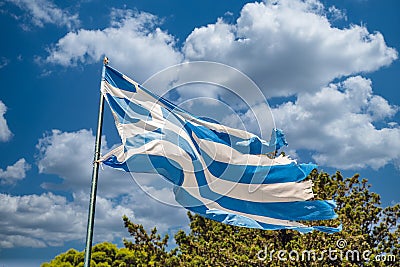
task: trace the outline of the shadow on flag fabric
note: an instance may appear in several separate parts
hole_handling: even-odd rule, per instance
[[[232,128],[196,117],[163,98],[156,95],[111,67],[106,65],[105,76],[101,86],[102,93],[111,109],[122,144],[105,155],[99,160],[106,165],[129,172],[158,173],[174,185],[175,200],[185,208],[204,217],[230,225],[269,230],[286,229],[294,229],[303,233],[315,230],[331,233],[341,231],[340,227],[308,226],[298,221],[326,220],[336,218],[334,202],[329,200],[313,200],[312,182],[304,179],[317,166],[313,164],[298,164],[293,160],[282,155],[271,159],[266,154],[287,144],[282,131],[275,129],[272,134],[270,143],[247,131]]]

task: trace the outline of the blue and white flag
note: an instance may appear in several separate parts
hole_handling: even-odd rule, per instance
[[[285,156],[271,158],[265,154],[287,144],[281,131],[275,129],[269,142],[262,140],[257,136],[247,131],[236,129],[195,117],[165,99],[154,94],[126,76],[106,65],[105,78],[102,82],[101,90],[112,111],[122,144],[102,157],[100,161],[109,166],[131,172],[158,173],[174,184],[175,200],[189,210],[210,219],[232,225],[269,230],[286,229],[293,229],[303,232],[318,230],[331,233],[340,231],[340,227],[307,226],[297,221],[307,221],[332,219],[337,217],[334,211],[335,205],[333,201],[313,200],[312,182],[304,179],[317,166],[313,164],[298,164],[293,160]]]

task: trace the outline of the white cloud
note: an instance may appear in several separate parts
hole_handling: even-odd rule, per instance
[[[6,120],[4,117],[5,112],[6,114],[7,108],[4,103],[0,100],[0,141],[4,141],[3,142],[7,141],[12,137],[12,133],[9,128]]]
[[[295,153],[299,150],[304,149],[312,151],[314,159],[323,166],[331,166],[345,169],[371,167],[378,168],[390,163],[395,163],[399,157],[399,129],[396,124],[384,122],[397,112],[397,107],[391,106],[385,98],[373,94],[371,81],[360,77],[351,77],[339,84],[326,86],[336,78],[344,78],[355,74],[375,71],[384,66],[390,65],[398,56],[397,50],[387,46],[381,33],[377,32],[371,33],[363,26],[351,25],[346,28],[337,28],[331,25],[331,20],[346,19],[346,14],[335,7],[325,7],[319,0],[297,1],[278,0],[266,2],[246,4],[242,9],[240,16],[234,24],[229,24],[219,18],[216,23],[195,29],[187,38],[182,50],[186,60],[214,60],[236,67],[248,75],[256,82],[267,97],[280,96],[295,96],[297,101],[283,104],[274,109],[274,118],[277,126],[286,130],[291,152]],[[250,131],[257,126],[252,114],[260,113],[257,103],[247,112],[241,113],[237,116],[228,116],[222,121],[232,125],[244,123]],[[223,98],[218,91],[215,95]],[[378,125],[387,125],[377,129]]]
[[[22,18],[29,20],[34,26],[42,27],[46,24],[54,24],[58,26],[65,26],[71,29],[79,25],[79,20],[77,14],[72,14],[56,6],[52,1],[46,0],[5,0],[16,5],[21,9],[29,13]],[[26,24],[22,26],[28,30],[31,25],[26,25]]]
[[[9,59],[5,57],[1,57],[0,60],[0,69],[1,69],[7,66],[10,62],[10,61]]]
[[[65,242],[77,240],[83,242],[86,232],[87,217],[90,187],[73,194],[72,201],[68,201],[66,197],[48,193],[36,195],[13,196],[6,194],[0,194],[0,216],[3,218],[0,223],[0,248],[62,246]],[[151,198],[132,184],[128,185],[131,192],[118,198],[109,198],[103,197],[106,189],[102,184],[105,180],[100,180],[96,204],[94,242],[110,241],[119,243],[124,238],[130,237],[127,231],[123,226],[122,216],[126,215],[136,223],[143,224],[146,229],[157,227],[160,233],[165,233],[177,227],[182,227],[187,224],[186,213],[184,209],[164,205]],[[162,190],[157,190],[158,193],[173,193]]]
[[[265,3],[249,3],[244,6],[238,19],[235,24],[229,24],[220,19],[215,23],[196,29],[187,37],[181,53],[175,47],[175,38],[158,28],[159,19],[149,13],[115,9],[111,12],[111,26],[101,30],[88,30],[82,29],[76,32],[70,32],[49,49],[49,54],[46,58],[38,60],[65,66],[73,66],[79,63],[88,63],[99,62],[104,54],[109,57],[113,66],[117,66],[123,72],[139,80],[144,79],[164,68],[181,62],[183,58],[187,60],[211,60],[228,64],[241,70],[257,83],[268,97],[294,95],[303,91],[316,91],[336,78],[362,72],[370,72],[390,64],[397,56],[397,51],[387,46],[379,31],[372,34],[363,26],[352,25],[344,29],[335,28],[331,25],[330,20],[345,18],[344,14],[334,6],[326,8],[318,1],[290,1],[282,0]],[[210,76],[219,76],[223,79],[225,75],[217,75],[211,70]],[[209,92],[216,97],[220,92]]]
[[[54,130],[39,140],[37,147],[40,153],[38,163],[39,173],[55,174],[66,180],[62,187],[69,190],[73,189],[82,188],[82,186],[87,186],[90,182],[90,174],[93,158],[93,151],[89,152],[94,146],[94,138],[91,131],[83,129],[77,132],[65,133],[58,130]]]
[[[0,215],[2,219],[0,223],[0,248],[25,247],[35,247],[62,246],[65,242],[77,240],[83,242],[85,237],[89,199],[89,192],[73,193],[73,201],[68,201],[66,197],[49,193],[34,195],[14,196],[6,194],[0,194]],[[104,198],[98,193],[96,204],[94,242],[112,241],[119,242],[124,238],[130,237],[127,231],[123,226],[122,216],[126,215],[133,221],[144,225],[146,229],[157,227],[161,233],[165,233],[173,226],[178,226],[183,222],[187,225],[187,220],[184,210],[161,205],[153,199],[149,198],[140,190],[124,197],[120,203],[115,199]]]
[[[271,132],[273,128],[275,128],[273,115],[271,110],[269,106],[262,103],[261,104],[255,105],[248,109],[244,112],[237,112],[236,114],[232,114],[228,115],[222,120],[222,124],[227,125],[234,128],[243,129],[250,132],[260,135],[260,132],[263,132],[262,139],[269,141],[271,136]]]
[[[54,130],[39,140],[37,147],[39,151],[38,162],[39,173],[54,174],[62,178],[63,182],[61,184],[47,183],[41,185],[46,189],[53,190],[66,190],[76,192],[90,188],[93,162],[95,138],[91,131],[83,129],[75,132],[62,132],[58,130]],[[104,168],[99,174],[102,186],[109,188],[105,191],[106,197],[115,197],[121,194],[126,194],[130,192],[129,183],[131,179],[128,174],[108,168]],[[108,151],[106,139],[102,138],[102,151]]]
[[[3,218],[0,223],[0,247],[6,248],[15,247],[36,247],[59,246],[66,242],[74,240],[84,240],[87,220],[87,208],[89,201],[88,196],[83,194],[74,195],[74,198],[80,200],[76,202],[68,202],[64,196],[60,196],[49,193],[39,195],[12,196],[7,194],[0,194],[0,215]],[[95,241],[113,240],[116,236],[121,237],[123,228],[121,218],[123,214],[133,218],[133,212],[129,209],[121,206],[99,196],[96,208],[97,208]]]
[[[181,54],[174,48],[175,42],[174,37],[157,27],[158,21],[157,17],[145,12],[138,13],[129,10],[123,11],[115,9],[111,15],[112,19],[110,27],[100,30],[88,30],[82,29],[76,32],[70,32],[58,41],[53,47],[49,49],[49,54],[43,61],[50,63],[59,64],[63,66],[73,66],[79,63],[88,63],[99,62],[105,53],[110,59],[112,65],[116,66],[127,74],[131,73],[133,77],[143,79],[166,67],[180,62],[182,58]]]
[[[315,93],[306,93],[300,94],[295,102],[287,102],[273,109],[274,118],[277,126],[285,130],[290,147],[297,150],[304,149],[311,151],[318,164],[344,169],[364,168],[368,166],[376,169],[400,160],[400,127],[396,124],[388,123],[387,126],[379,129],[373,124],[383,119],[390,119],[396,112],[398,107],[390,105],[386,100],[379,96],[373,95],[371,81],[365,78],[357,76],[349,78],[340,84],[332,84]]]
[[[39,172],[45,174],[54,174],[58,176],[63,180],[61,184],[49,183],[41,184],[45,189],[54,190],[62,190],[75,192],[86,191],[90,188],[93,163],[93,150],[95,142],[95,138],[91,131],[83,129],[75,132],[62,132],[58,130],[54,130],[49,134],[40,139],[37,148],[39,150],[38,163]],[[112,199],[122,195],[129,195],[132,191],[140,190],[136,184],[137,182],[148,192],[162,190],[158,193],[166,193],[164,188],[168,187],[168,183],[164,183],[161,177],[147,174],[145,175],[135,174],[134,179],[127,172],[116,170],[107,166],[103,166],[99,171],[99,190],[104,197]],[[103,154],[109,150],[107,143],[103,137],[101,150]]]
[[[262,138],[269,139],[273,123],[272,115],[269,109],[264,95],[254,82],[247,76],[239,70],[221,63],[201,61],[195,62],[187,62],[169,68],[150,77],[143,85],[162,95],[171,88],[175,89],[167,95],[167,98],[172,97],[176,104],[182,107],[192,113],[202,117],[206,117],[218,122],[227,123],[228,126],[249,130],[256,134],[260,134]],[[260,125],[252,124],[250,128],[240,120],[240,114],[246,111],[251,108],[246,119],[260,121]]]
[[[397,136],[399,126],[389,121],[383,129],[375,126],[383,123],[397,112],[397,108],[390,105],[385,98],[373,94],[370,81],[359,77],[352,77],[340,84],[326,86],[336,78],[345,78],[359,73],[372,72],[389,65],[398,57],[397,51],[387,46],[381,33],[377,32],[370,33],[366,27],[357,25],[350,25],[344,28],[334,27],[331,22],[340,19],[346,20],[346,14],[334,6],[326,7],[318,0],[298,1],[278,0],[274,1],[247,4],[242,8],[240,16],[234,24],[230,24],[219,18],[216,23],[194,29],[191,34],[187,37],[181,52],[175,48],[175,38],[158,28],[159,19],[151,14],[116,9],[112,11],[110,27],[100,30],[81,30],[77,32],[70,32],[49,49],[49,54],[44,61],[65,66],[73,66],[79,63],[91,63],[99,60],[104,53],[108,55],[113,65],[128,75],[135,71],[132,77],[139,79],[146,78],[157,71],[184,60],[213,60],[233,66],[248,75],[260,86],[266,96],[297,96],[295,103],[289,102],[274,109],[280,111],[281,115],[276,115],[275,120],[278,125],[288,120],[286,127],[288,135],[296,133],[295,140],[292,144],[292,150],[307,149],[314,151],[314,158],[321,164],[345,168],[356,168],[370,166],[377,168],[394,161],[398,157],[395,151],[377,153],[370,161],[362,156],[369,152],[378,152],[376,143],[385,144]],[[259,114],[259,102],[254,101],[250,103],[253,110],[221,119],[232,125],[243,120],[248,129],[256,131],[258,127],[252,123],[254,116],[250,113]],[[182,87],[177,89],[178,99],[187,99],[194,96],[228,99],[228,95],[219,89],[190,92]],[[207,82],[209,77],[217,77],[218,81],[231,80],[229,75],[202,68],[201,81]],[[305,124],[316,131],[316,140],[312,146],[307,145],[309,133],[303,129]],[[191,80],[187,77],[172,76],[173,81],[162,81],[170,85],[177,81]],[[235,93],[244,99],[252,93],[243,89]],[[340,150],[337,145],[339,141],[344,142],[346,151]],[[367,138],[361,138],[358,130],[364,128]],[[352,156],[354,160],[344,159],[338,155]],[[369,137],[376,141],[371,144],[365,145]],[[359,156],[356,151],[365,151]],[[315,103],[306,100],[311,97]],[[312,122],[306,119],[313,118]]]
[[[1,169],[0,170],[0,178],[1,184],[15,184],[17,181],[22,179],[26,177],[26,173],[31,167],[26,161],[23,157],[14,164],[10,166],[7,166],[5,170]]]
[[[325,12],[325,8],[319,1],[295,1],[282,0],[263,3],[249,3],[244,6],[236,24],[227,24],[221,18],[215,23],[195,29],[187,38],[183,50],[186,60],[212,60],[224,63],[238,68],[251,77],[263,90],[268,97],[293,95],[303,91],[315,91],[324,86],[336,78],[363,72],[371,72],[388,65],[397,58],[397,51],[387,46],[381,33],[377,32],[371,33],[363,26],[352,25],[347,28],[341,29],[333,27],[327,17],[327,13],[334,13],[338,15],[338,10],[334,8]]]
[[[390,119],[397,111],[397,107],[391,105],[382,97],[373,94],[371,81],[358,76],[349,78],[340,83],[327,86],[334,78],[352,75],[361,72],[371,72],[388,65],[397,58],[397,52],[386,45],[382,35],[378,32],[371,34],[365,27],[354,25],[341,29],[333,27],[328,19],[345,19],[345,14],[333,6],[327,9],[318,1],[281,1],[245,4],[235,25],[229,24],[220,19],[215,23],[196,29],[189,35],[181,52],[175,46],[175,38],[157,27],[160,23],[159,18],[147,13],[116,9],[112,11],[110,26],[104,29],[71,31],[48,50],[49,56],[38,61],[68,66],[98,62],[104,53],[110,58],[112,65],[138,79],[143,79],[168,66],[187,60],[213,60],[234,66],[249,75],[262,87],[268,96],[297,95],[296,101],[285,103],[273,109],[276,125],[286,131],[291,154],[303,149],[311,151],[315,160],[322,165],[346,169],[370,166],[377,169],[391,162],[400,162],[400,128],[397,122],[388,122],[387,127],[378,128],[373,124]],[[71,198],[49,193],[38,195],[13,196],[0,193],[0,247],[28,246],[33,247],[57,246],[72,240],[84,240],[93,156],[94,137],[91,131],[62,132],[54,130],[38,141],[38,166],[40,174],[54,174],[62,179],[61,185],[51,181],[41,185],[44,189],[71,192]],[[155,176],[137,175],[137,180],[143,188],[138,187],[126,173],[116,171],[105,166],[100,172],[95,225],[95,240],[100,241],[117,239],[128,234],[122,227],[121,217],[124,213],[136,222],[144,224],[146,228],[157,226],[163,233],[173,226],[187,225],[185,209],[168,206],[158,201],[173,202],[171,188],[164,184],[160,185],[160,177]],[[72,28],[79,24],[77,15],[70,15],[49,1],[8,0],[31,13],[33,23],[41,28],[46,22]],[[21,159],[0,172],[3,181],[12,182],[25,177],[29,165]],[[6,106],[0,101],[0,141],[8,141],[12,134],[4,117]],[[266,108],[256,105],[253,110],[239,115],[241,119],[251,127],[254,116],[250,112],[261,114]],[[224,118],[231,126],[238,122],[236,115]],[[204,94],[211,97],[221,94],[217,89]],[[103,137],[102,151],[109,149]],[[224,80],[228,77],[214,73],[209,73]],[[180,96],[191,94],[178,89]],[[191,93],[199,98],[198,92]]]
[[[332,6],[328,8],[328,13],[327,15],[333,20],[347,20],[347,16],[346,16],[345,12],[339,9],[334,6]]]
[[[41,186],[50,191],[55,190],[73,193],[70,200],[64,197],[50,193],[20,197],[7,195],[0,195],[4,200],[0,204],[0,216],[5,219],[0,226],[0,239],[5,240],[0,243],[0,247],[27,246],[39,247],[44,246],[57,246],[72,240],[83,240],[85,233],[90,191],[94,141],[95,139],[91,131],[83,129],[75,132],[62,132],[58,130],[54,130],[39,140],[37,147],[39,153],[37,162],[40,174],[54,174],[63,179],[62,183],[58,184],[51,182]],[[157,176],[135,174],[136,180],[142,187],[138,186],[127,173],[104,166],[104,170],[100,169],[99,176],[97,197],[94,242],[119,240],[123,237],[128,237],[127,231],[123,228],[122,217],[125,214],[135,222],[142,224],[148,229],[157,226],[161,233],[165,233],[175,227],[187,225],[186,211],[182,208],[172,207],[163,203],[173,203],[173,193],[170,187]],[[105,138],[103,138],[102,152],[108,150]],[[31,240],[24,245],[21,236]],[[27,220],[33,216],[34,220]],[[8,207],[2,208],[2,204]]]
[[[63,179],[61,184],[49,183],[42,184],[42,187],[49,190],[61,190],[75,192],[87,191],[91,185],[93,150],[95,142],[95,138],[91,131],[83,129],[75,132],[62,132],[58,130],[54,130],[49,134],[40,139],[37,148],[39,152],[37,165],[40,173],[47,174],[54,174]],[[129,195],[137,191],[142,191],[147,193],[159,201],[168,203],[172,205],[176,203],[170,199],[173,195],[171,185],[160,176],[151,174],[141,174],[135,173],[132,177],[129,173],[111,168],[107,166],[103,166],[99,171],[99,191],[103,197],[113,199],[125,195]],[[109,149],[103,136],[101,150],[104,155]]]

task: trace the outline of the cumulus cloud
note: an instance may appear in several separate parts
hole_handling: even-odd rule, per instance
[[[0,248],[61,246],[65,242],[77,240],[83,241],[85,235],[89,200],[94,140],[93,134],[89,131],[84,129],[76,132],[63,132],[55,130],[40,139],[37,147],[39,151],[38,160],[39,171],[43,174],[55,174],[63,179],[62,184],[49,183],[42,185],[50,192],[39,195],[14,196],[7,194],[0,194],[0,217],[4,218],[0,223]],[[125,173],[106,167],[99,173],[94,242],[110,241],[120,242],[123,237],[129,236],[122,222],[122,215],[126,215],[135,222],[142,224],[148,229],[157,226],[161,233],[165,233],[171,230],[171,226],[187,225],[186,213],[184,209],[165,205],[162,201],[173,201],[173,195],[171,188],[160,182],[161,177],[145,175],[141,176],[140,187]],[[6,173],[20,178],[22,171],[17,172],[17,166],[26,162],[21,160],[5,171],[0,172],[0,178]],[[70,198],[52,193],[52,189],[71,193]],[[108,150],[107,145],[103,137],[103,149]]]
[[[52,193],[45,193],[41,195],[35,195],[13,196],[6,194],[0,194],[0,214],[3,219],[0,223],[0,247],[4,248],[19,247],[36,247],[59,246],[66,242],[74,240],[83,240],[85,236],[87,217],[87,208],[89,201],[88,195],[82,194],[74,195],[74,198],[80,200],[76,202],[70,202],[63,196],[56,195]],[[97,203],[97,210],[95,238],[96,241],[112,240],[117,236],[121,237],[123,228],[121,217],[124,214],[132,218],[134,217],[132,210],[121,206],[109,200],[99,197]]]
[[[12,137],[12,133],[9,128],[6,120],[4,116],[7,110],[7,108],[5,104],[0,100],[0,141],[4,141],[3,142],[7,141]]]
[[[88,30],[82,29],[76,32],[70,32],[58,41],[53,47],[49,48],[49,55],[43,60],[47,63],[52,63],[64,66],[73,66],[79,63],[91,63],[100,61],[102,56],[105,54],[109,57],[114,66],[128,74],[131,73],[133,77],[143,79],[166,67],[178,63],[182,60],[182,55],[174,48],[175,42],[174,37],[163,31],[156,26],[160,23],[157,17],[148,13],[114,9],[111,15],[111,23],[110,27],[100,30]]]
[[[351,25],[341,28],[333,26],[332,22],[336,20],[346,20],[346,13],[333,6],[325,6],[318,0],[298,1],[278,0],[265,2],[248,3],[242,8],[239,18],[232,24],[221,18],[214,23],[194,29],[186,39],[180,52],[175,46],[175,38],[159,28],[160,20],[150,13],[112,9],[110,26],[100,30],[82,30],[68,33],[49,49],[49,56],[40,60],[66,66],[99,61],[104,52],[110,57],[112,64],[125,73],[138,80],[143,79],[163,68],[184,61],[211,60],[227,64],[237,68],[253,79],[267,97],[292,96],[297,100],[277,106],[274,111],[276,124],[287,130],[288,135],[293,135],[292,151],[307,149],[314,151],[314,158],[321,164],[349,169],[370,166],[378,168],[396,160],[396,152],[378,152],[379,157],[364,160],[363,155],[377,152],[378,144],[384,145],[397,136],[399,124],[385,121],[397,113],[397,108],[389,104],[385,97],[373,95],[371,81],[357,76],[361,73],[372,72],[389,65],[399,57],[397,51],[387,45],[381,33],[377,31],[371,32],[363,25]],[[206,97],[218,99],[229,99],[228,95],[218,88],[190,91],[183,87],[176,90],[176,99],[183,100]],[[239,119],[251,121],[255,114],[262,114],[259,101],[250,101],[251,112],[239,111],[239,115],[229,115],[219,120],[232,125],[243,124]],[[202,81],[211,81],[219,85],[221,81],[236,81],[224,72],[202,69]],[[176,73],[162,83],[169,85],[188,80],[194,81],[191,75],[197,75],[194,71],[182,78]],[[304,124],[317,131],[312,147],[305,144],[310,142],[303,133]],[[243,90],[236,92],[240,97],[251,95],[242,85]],[[363,129],[368,137],[361,140],[358,129]],[[345,151],[333,146],[340,141],[344,143]],[[256,132],[257,128],[250,122],[246,127]],[[329,84],[337,78],[346,81],[336,84]],[[354,157],[354,160],[344,160],[343,156]],[[377,140],[366,145],[367,138]],[[325,130],[334,126],[335,133]],[[212,101],[203,101],[211,108]],[[306,100],[309,96],[315,103]],[[360,156],[357,151],[363,151]],[[307,121],[310,116],[313,120]]]
[[[0,223],[0,247],[9,247],[26,246],[35,247],[58,246],[68,241],[77,240],[83,240],[86,228],[90,189],[94,142],[95,138],[91,131],[83,129],[75,132],[62,132],[58,130],[54,130],[39,140],[37,147],[39,154],[36,159],[40,174],[54,174],[62,179],[62,183],[48,182],[41,185],[50,192],[40,195],[13,196],[6,194],[0,195],[0,217],[7,218]],[[100,170],[99,177],[96,210],[96,221],[95,242],[106,241],[120,241],[122,237],[128,237],[127,232],[123,227],[121,217],[125,214],[135,222],[142,224],[148,229],[156,226],[163,233],[170,231],[172,226],[177,227],[187,225],[186,211],[182,208],[164,204],[173,202],[173,193],[170,185],[165,182],[159,176],[137,174],[136,184],[128,174],[105,166]],[[70,198],[50,193],[55,190],[72,193]],[[107,144],[104,137],[102,151],[108,151]]]
[[[0,220],[0,248],[25,247],[35,247],[62,246],[65,242],[77,240],[83,242],[86,233],[87,215],[87,209],[89,201],[89,193],[81,191],[73,194],[73,201],[68,201],[66,197],[49,193],[38,195],[13,196],[8,194],[0,194],[0,216],[4,219]],[[162,234],[171,229],[171,225],[177,226],[182,222],[187,225],[185,212],[181,209],[162,206],[154,200],[147,197],[141,190],[134,194],[126,195],[120,200],[105,198],[98,194],[96,205],[96,210],[94,238],[94,242],[113,241],[120,242],[123,237],[128,237],[128,232],[123,228],[122,215],[126,215],[136,223],[143,224],[147,230],[156,226]]]
[[[76,132],[62,132],[58,130],[54,130],[40,139],[36,147],[39,152],[37,165],[40,173],[54,174],[57,175],[63,179],[62,185],[48,184],[41,185],[47,189],[53,189],[62,188],[65,190],[71,190],[75,191],[79,189],[90,187],[90,181],[93,158],[94,137],[91,131],[83,129]],[[103,138],[103,148],[106,147],[106,142]]]
[[[263,3],[249,3],[244,6],[235,24],[229,24],[220,19],[215,23],[195,29],[186,39],[183,52],[187,60],[211,60],[225,63],[238,68],[254,79],[268,97],[293,95],[303,91],[315,91],[337,78],[363,72],[371,72],[388,65],[398,57],[396,50],[387,46],[381,33],[369,33],[364,26],[352,25],[347,28],[341,29],[333,27],[327,16],[327,12],[333,13],[340,17],[339,11],[335,8],[325,11],[325,7],[318,1],[294,1],[280,0]]]
[[[93,150],[95,138],[91,131],[83,129],[75,132],[62,132],[58,130],[54,130],[39,140],[37,147],[39,152],[37,165],[40,173],[47,174],[54,174],[63,179],[61,183],[48,182],[41,185],[42,187],[49,190],[61,190],[73,192],[87,191],[90,187],[92,170]],[[136,191],[142,191],[154,197],[157,201],[164,202],[174,205],[172,189],[171,184],[164,180],[161,176],[149,174],[135,174],[132,176],[127,172],[116,170],[107,166],[103,166],[99,172],[99,191],[103,197],[112,199],[124,195],[128,195],[133,193],[138,194]],[[107,143],[103,137],[101,152],[105,153],[109,150]]]
[[[93,163],[93,151],[95,142],[95,138],[91,130],[83,129],[75,132],[62,132],[58,130],[53,130],[38,141],[37,148],[39,152],[37,165],[40,173],[49,174],[54,174],[62,178],[61,184],[52,182],[43,183],[42,187],[49,190],[60,190],[76,192],[89,189],[91,185],[91,178]],[[126,173],[106,167],[100,171],[101,187],[108,188],[104,191],[105,197],[112,198],[122,194],[126,194],[130,192],[130,185],[132,184],[131,177]],[[109,150],[104,136],[102,142],[102,147],[101,151],[105,151]]]
[[[0,178],[1,184],[14,184],[18,181],[26,177],[26,173],[31,167],[26,161],[23,157],[14,164],[10,166],[7,166],[5,170],[1,169],[0,170]]]
[[[259,3],[249,3],[244,6],[236,23],[231,24],[219,19],[213,24],[194,29],[187,38],[182,50],[186,60],[214,60],[236,67],[248,75],[256,82],[267,97],[277,97],[294,96],[296,100],[285,103],[273,109],[275,124],[287,132],[291,153],[295,154],[300,150],[311,150],[313,157],[320,165],[348,169],[369,167],[378,168],[390,163],[398,162],[399,130],[398,125],[393,122],[385,122],[397,113],[397,107],[390,105],[385,98],[373,94],[371,81],[354,74],[376,71],[382,67],[389,65],[399,57],[396,50],[387,46],[381,33],[377,32],[370,33],[365,26],[353,25],[343,28],[333,27],[332,21],[346,18],[346,14],[335,7],[325,7],[320,1],[294,1],[278,0]],[[238,112],[239,116],[227,116],[222,122],[235,126],[244,123],[250,131],[256,123],[252,118],[252,113],[257,114],[259,109],[257,102],[250,111]],[[327,85],[337,78],[345,79],[342,83]],[[219,97],[220,92],[216,92],[214,96]]]
[[[32,22],[33,26],[42,27],[46,24],[54,24],[58,26],[65,26],[71,29],[79,25],[79,20],[77,14],[70,14],[69,12],[58,7],[51,1],[47,0],[6,0],[6,1],[14,4],[24,11],[28,13],[24,16],[20,17],[16,16],[14,17],[24,19],[25,21],[29,20],[29,24],[24,24],[23,27],[29,30]]]
[[[336,84],[331,84],[314,94],[310,93],[300,94],[295,102],[287,102],[272,109],[277,126],[285,130],[291,148],[298,150],[304,149],[311,151],[315,160],[320,165],[346,169],[364,168],[368,166],[376,169],[384,166],[389,163],[394,163],[400,159],[400,128],[397,124],[387,123],[385,127],[379,128],[374,125],[378,122],[384,123],[383,118],[388,120],[397,112],[398,107],[391,105],[383,98],[373,94],[371,80],[356,75]]]
[[[382,97],[374,94],[370,80],[353,74],[374,71],[393,62],[398,56],[395,50],[387,46],[382,35],[378,32],[371,33],[363,26],[354,25],[341,29],[332,26],[331,20],[346,19],[345,14],[334,7],[325,8],[319,1],[288,1],[282,0],[263,3],[251,3],[244,6],[238,19],[233,25],[219,18],[216,23],[195,29],[187,38],[181,51],[175,47],[175,38],[159,28],[160,20],[149,13],[115,9],[111,13],[110,27],[98,30],[82,29],[70,32],[48,49],[48,55],[37,62],[57,64],[65,67],[98,62],[105,52],[115,67],[137,79],[144,79],[162,69],[185,60],[214,60],[236,67],[254,79],[268,97],[294,95],[296,100],[281,104],[272,109],[277,126],[286,132],[291,154],[301,150],[308,150],[320,165],[345,169],[368,167],[379,168],[389,163],[400,161],[400,128],[397,122],[389,121],[398,109]],[[61,182],[50,180],[41,186],[50,192],[38,195],[14,196],[0,193],[0,217],[5,219],[0,221],[0,248],[21,246],[40,247],[61,245],[64,241],[82,240],[85,233],[93,155],[94,137],[91,131],[83,129],[75,132],[52,131],[39,140],[37,163],[40,174],[53,174],[61,178]],[[99,241],[116,239],[126,235],[121,222],[121,216],[125,214],[148,228],[156,226],[163,232],[168,231],[171,226],[188,225],[184,209],[168,206],[161,202],[173,203],[172,189],[157,176],[136,174],[136,184],[128,174],[105,167],[100,171],[96,215],[95,240]],[[8,0],[31,13],[33,23],[40,27],[47,23],[51,23],[72,28],[78,24],[77,15],[70,15],[47,0],[26,1]],[[242,121],[250,123],[250,131],[256,114],[264,114],[265,107],[253,98],[253,109],[219,119],[224,123],[239,127]],[[0,172],[1,181],[13,182],[24,177],[29,166],[23,158]],[[12,136],[4,116],[7,108],[0,100],[0,141],[7,141]],[[205,96],[178,88],[178,99]],[[214,83],[219,85],[221,80],[230,80],[225,72],[214,72],[202,75],[221,79]],[[208,97],[222,98],[227,95],[214,88],[204,93]],[[334,78],[353,76],[338,83],[330,84]],[[60,191],[72,193],[68,198],[51,192]],[[103,137],[102,152],[110,149]],[[388,125],[378,129],[377,123]]]
[[[346,28],[333,27],[331,20],[346,19],[344,12],[333,6],[325,7],[320,1],[298,1],[278,0],[258,3],[248,3],[242,8],[240,16],[233,25],[219,18],[216,23],[194,29],[186,39],[180,52],[175,46],[175,38],[159,28],[160,19],[150,13],[116,9],[112,9],[110,26],[100,30],[90,30],[82,29],[76,32],[70,32],[48,49],[48,56],[37,61],[68,66],[74,66],[80,63],[91,63],[100,61],[102,55],[107,54],[113,65],[125,73],[137,79],[144,79],[164,68],[184,61],[203,60],[210,60],[224,63],[237,68],[252,78],[262,89],[267,97],[295,95],[300,92],[315,92],[336,78],[344,77],[364,72],[371,72],[390,64],[398,57],[397,51],[387,46],[381,32],[370,33],[366,27],[357,25],[350,25]],[[211,70],[209,76],[218,76]],[[219,92],[212,92],[216,98]]]

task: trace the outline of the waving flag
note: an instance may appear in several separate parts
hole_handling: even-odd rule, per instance
[[[337,217],[334,211],[335,205],[332,201],[313,200],[312,182],[304,179],[316,166],[312,164],[299,164],[285,156],[270,158],[266,154],[287,144],[283,134],[280,130],[274,129],[270,142],[262,140],[257,136],[244,130],[236,129],[201,119],[185,111],[163,98],[156,95],[111,67],[106,65],[105,76],[101,90],[112,111],[118,131],[123,144],[103,156],[101,160],[105,165],[131,172],[159,173],[173,184],[176,201],[189,210],[210,219],[232,225],[269,230],[284,229],[293,229],[303,232],[318,230],[330,233],[340,231],[340,228],[320,226],[307,226],[297,221],[327,220]]]

